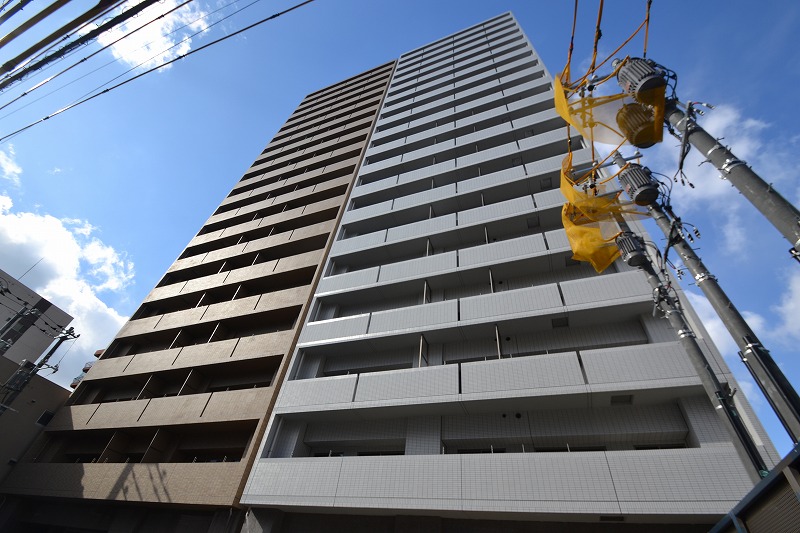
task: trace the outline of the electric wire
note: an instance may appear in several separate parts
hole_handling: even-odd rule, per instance
[[[91,17],[74,28],[67,27],[81,17],[77,17],[48,36],[44,40],[66,28],[65,34],[44,45],[38,50],[34,50],[35,46],[39,45],[42,41],[29,48],[24,52],[3,65],[3,69],[10,63],[14,63],[11,70],[3,73],[0,82],[4,81],[10,77],[15,75],[28,64],[50,51],[61,42],[69,39],[76,35],[80,35],[85,29],[118,7],[125,0],[121,0],[110,5],[104,10]],[[90,10],[80,16],[84,16],[92,10]],[[28,56],[24,55],[30,53]]]
[[[162,50],[133,66],[83,95],[75,100],[80,100],[86,97],[108,85],[114,81],[139,68],[165,53],[175,48],[197,36],[208,31],[211,28],[257,3],[262,0],[253,0],[252,2],[212,23],[205,28],[188,35],[181,40]],[[164,63],[155,68],[156,70],[160,68],[169,63]],[[183,26],[190,26],[192,23]],[[118,59],[113,62],[118,62]]]
[[[110,2],[100,2],[94,7],[86,11],[81,15],[73,19],[34,44],[13,58],[3,64],[0,68],[4,73],[17,71],[20,65],[24,65],[31,61],[31,56],[36,56],[40,51],[52,48],[55,42],[63,39],[64,35],[69,35],[73,30],[79,31],[107,14],[125,1],[123,0],[114,0]]]
[[[49,337],[53,338],[57,337],[54,335],[50,332],[44,329],[38,325],[34,322],[28,327],[33,327],[37,329]],[[1,306],[5,307],[16,314],[20,311],[17,310],[6,304],[0,302]],[[41,315],[36,315],[39,316]]]
[[[110,87],[105,89],[101,92],[84,98],[66,106],[7,135],[0,137],[0,143],[10,140],[19,134],[43,122],[90,101],[100,96],[125,85],[133,81],[173,63],[213,46],[269,21],[277,18],[315,1],[316,0],[305,0],[305,1],[260,20],[241,29],[217,39],[157,66],[149,69],[139,74]]]
[[[7,12],[0,15],[0,24],[3,23],[25,7],[29,3],[33,0],[20,0],[17,5],[8,10]],[[13,0],[5,0],[0,7],[0,12],[4,11],[5,9]]]
[[[65,55],[83,46],[95,41],[103,34],[113,30],[132,19],[137,17],[151,6],[158,2],[158,0],[146,0],[127,10],[103,22],[94,29],[29,65],[20,71],[0,81],[0,90],[21,81],[32,73],[41,70]]]
[[[160,19],[193,0],[188,0],[179,6],[150,21],[143,26],[125,34],[115,41],[79,61],[66,69],[47,79],[17,97],[7,104],[0,106],[0,111],[44,84],[88,60],[144,27]],[[115,58],[55,89],[0,117],[0,121],[51,95],[56,93],[77,82],[113,64],[121,62],[121,58]],[[83,95],[78,100],[98,90],[108,84],[178,45],[212,27],[217,23],[212,23],[204,30],[190,35],[174,45],[157,53],[149,58]],[[170,36],[237,3],[233,0],[178,27],[165,36]],[[254,1],[236,10],[224,17],[220,22],[243,11],[261,0]],[[145,49],[154,43],[151,41],[135,49],[134,51]]]
[[[143,29],[195,0],[186,0],[170,10],[127,33],[77,62],[40,82],[22,93],[7,103],[0,106],[0,110],[4,109],[36,90],[104,51],[130,36]],[[81,79],[86,76],[83,76],[45,95],[48,96]],[[101,68],[119,61],[119,59],[115,59],[100,67]],[[78,51],[77,49],[61,59],[65,59]],[[188,25],[188,24],[174,30],[168,36]],[[189,24],[193,24],[204,17],[200,17]],[[137,49],[138,50],[152,43],[148,43]],[[38,72],[46,72],[48,67]],[[100,69],[96,69],[89,73],[90,74],[95,72]],[[58,63],[51,63],[52,67]]]
[[[73,338],[72,342],[65,352],[62,355],[58,361],[54,366],[58,368],[65,357],[74,346],[77,341],[77,338]],[[55,369],[53,373],[55,373]]]
[[[16,300],[20,303],[27,307],[33,308],[35,306],[33,304],[22,298],[13,293],[9,288],[1,294],[9,299],[9,293]],[[58,325],[56,321],[51,318],[50,319],[55,325],[50,324],[44,317],[46,316],[44,312],[41,312],[40,316],[45,323],[49,327],[55,331],[62,331],[67,327],[65,326]]]

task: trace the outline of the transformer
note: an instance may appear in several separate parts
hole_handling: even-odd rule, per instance
[[[655,121],[654,114],[651,108],[642,104],[634,102],[622,106],[616,116],[617,125],[630,144],[638,148],[644,149],[652,146],[656,143],[654,139]]]
[[[618,178],[627,196],[637,205],[642,206],[646,206],[651,204],[657,200],[659,193],[659,187],[657,182],[652,178],[652,174],[647,168],[635,163],[631,163],[619,174]]]
[[[657,105],[663,96],[656,98],[659,93],[656,89],[666,86],[667,82],[662,71],[658,67],[656,63],[651,60],[636,58],[630,58],[619,70],[617,74],[617,81],[625,93],[629,94],[638,102],[648,105]],[[615,67],[619,64],[619,60],[615,60]]]
[[[634,233],[628,232],[624,232],[616,238],[615,242],[621,253],[621,257],[626,264],[633,267],[638,267],[647,263],[648,259],[645,251],[639,238]]]

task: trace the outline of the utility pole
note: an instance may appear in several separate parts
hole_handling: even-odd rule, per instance
[[[742,459],[748,459],[755,470],[755,480],[765,477],[769,470],[752,438],[746,428],[732,400],[732,395],[728,387],[722,385],[701,349],[694,333],[685,318],[677,299],[671,292],[671,287],[663,282],[653,266],[651,259],[645,251],[639,237],[632,232],[627,224],[622,218],[618,216],[617,221],[622,232],[617,238],[616,243],[622,254],[622,258],[628,265],[637,267],[644,272],[653,291],[656,308],[660,310],[673,328],[678,334],[681,344],[694,367],[706,393],[727,422],[725,426],[731,434],[733,443]]]
[[[714,107],[698,102],[687,102],[685,114],[679,107],[680,103],[674,93],[664,101],[664,124],[671,133],[679,132],[681,142],[679,172],[682,172],[683,162],[691,146],[695,147],[705,158],[717,168],[723,179],[727,179],[739,192],[759,210],[762,214],[791,244],[789,254],[800,263],[800,211],[787,200],[731,151],[697,124],[695,117],[704,113],[697,106]],[[626,61],[615,63],[620,66],[615,76],[621,88],[643,107],[654,104],[655,89],[669,86],[669,80],[677,80],[675,73],[649,59],[631,58]]]
[[[40,370],[45,367],[58,371],[58,365],[49,365],[48,363],[51,357],[66,340],[71,339],[75,339],[81,336],[74,333],[74,328],[70,327],[59,334],[56,338],[56,342],[52,348],[47,352],[37,364],[31,365],[24,361],[16,372],[0,388],[0,416],[4,413],[27,385]]]
[[[657,202],[657,195],[645,194],[640,193],[639,198],[644,200],[652,217],[667,239],[667,246],[675,249],[682,259],[683,263],[707,298],[740,349],[739,355],[785,428],[795,444],[800,438],[800,398],[786,377],[718,283],[717,279],[707,268],[693,249],[685,240],[680,220],[668,205],[663,207]],[[628,168],[622,171],[620,178],[627,185],[633,181],[627,176],[634,174],[638,176],[639,189],[644,190],[646,179],[657,191],[657,184],[648,168],[635,164],[629,164],[618,152],[612,155],[614,161],[621,170],[628,164]],[[630,195],[632,187],[626,186]]]
[[[682,136],[682,145],[691,144],[710,162],[719,170],[722,177],[727,180],[764,215],[767,220],[789,241],[792,247],[788,250],[791,256],[800,261],[800,211],[783,197],[772,185],[764,180],[743,161],[739,159],[726,147],[697,124],[694,117],[696,111],[692,102],[687,105],[687,114],[678,108],[677,100],[668,100],[665,115],[665,121],[670,128],[675,128]]]

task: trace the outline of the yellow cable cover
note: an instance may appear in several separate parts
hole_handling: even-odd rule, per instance
[[[604,238],[601,223],[612,223],[622,216],[646,217],[647,213],[636,209],[631,202],[620,202],[621,190],[607,190],[604,185],[597,183],[595,189],[584,188],[582,184],[588,185],[591,181],[588,177],[594,170],[577,179],[573,176],[572,161],[571,153],[564,158],[562,165],[560,189],[568,201],[562,209],[562,221],[573,252],[573,259],[590,262],[597,272],[602,272],[620,255],[614,240],[619,233],[612,230],[611,234]]]
[[[560,116],[579,131],[588,142],[597,142],[614,145],[619,145],[626,142],[642,147],[660,142],[663,137],[663,125],[665,106],[665,85],[647,92],[643,99],[646,103],[639,103],[627,94],[621,93],[608,96],[588,96],[580,97],[576,92],[564,87],[563,80],[557,77],[554,81],[555,87],[555,107]]]

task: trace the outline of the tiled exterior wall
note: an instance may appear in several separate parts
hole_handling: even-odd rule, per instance
[[[209,509],[223,507],[235,518],[245,475],[254,457],[310,301],[337,224],[394,67],[393,61],[307,97],[211,216],[117,336],[26,457],[8,476],[1,490],[8,495],[51,498],[50,502],[34,499],[21,499],[18,521],[23,529],[64,498],[87,501],[124,501],[142,504],[178,503],[210,516]],[[126,511],[127,507],[105,506],[72,518],[74,527],[94,528]],[[157,526],[170,531],[175,515]],[[212,524],[209,531],[223,531]]]
[[[574,265],[560,218],[559,170],[567,148],[565,127],[552,108],[552,79],[510,14],[506,14],[401,56],[344,215],[268,429],[242,499],[255,508],[283,509],[290,524],[301,524],[304,512],[350,514],[355,525],[366,514],[432,514],[444,519],[466,511],[486,520],[632,521],[647,524],[713,522],[749,489],[753,482],[700,383],[697,373],[667,322],[652,317],[652,292],[642,273],[619,262],[600,277],[584,265]],[[720,379],[730,380],[729,371],[712,346],[705,346]],[[574,160],[580,164],[591,160],[582,138],[573,137]]]

